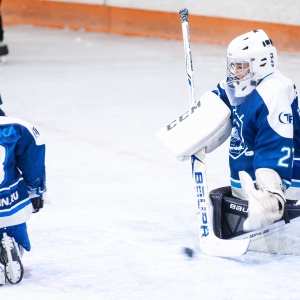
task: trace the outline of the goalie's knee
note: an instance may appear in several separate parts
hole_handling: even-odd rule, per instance
[[[213,222],[214,232],[217,237],[224,239],[228,239],[244,234],[243,228],[243,224],[248,215],[248,202],[234,197],[232,195],[230,186],[226,187],[223,187],[210,191],[210,198],[213,205]]]

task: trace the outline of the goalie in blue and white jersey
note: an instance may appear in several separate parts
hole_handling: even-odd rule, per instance
[[[257,230],[282,218],[286,199],[300,200],[300,122],[298,98],[295,86],[291,79],[284,76],[277,68],[277,52],[267,34],[262,30],[253,30],[234,39],[229,45],[227,51],[227,79],[219,83],[215,92],[227,105],[231,111],[231,120],[232,128],[231,132],[229,154],[232,196],[249,201],[249,212],[248,217],[243,226],[245,231]]]
[[[10,117],[0,116],[0,239],[1,243],[0,262],[0,285],[5,283],[6,279],[12,284],[20,282],[23,276],[23,268],[21,260],[22,249],[30,251],[31,247],[27,232],[26,223],[33,212],[38,212],[43,206],[43,194],[46,190],[45,181],[45,146],[37,129],[27,122],[20,119]]]
[[[262,29],[249,32],[235,38],[229,45],[227,51],[227,78],[219,83],[216,90],[204,93],[199,101],[192,101],[192,107],[159,131],[156,135],[170,151],[181,161],[191,158],[198,206],[197,214],[201,249],[204,253],[226,257],[231,249],[227,248],[228,243],[221,243],[219,239],[231,239],[242,235],[246,232],[260,230],[252,236],[248,233],[246,238],[253,238],[257,235],[268,233],[274,222],[281,220],[280,226],[300,216],[300,112],[296,88],[292,80],[283,75],[277,68],[277,51],[267,34]],[[223,187],[207,192],[204,155],[213,151],[223,143],[230,136],[229,154],[230,176],[230,186]],[[250,245],[239,241],[237,255],[244,254]],[[193,94],[192,71],[188,76],[191,99]],[[183,25],[184,41],[188,40],[187,27]],[[191,66],[187,64],[187,70],[190,71]]]

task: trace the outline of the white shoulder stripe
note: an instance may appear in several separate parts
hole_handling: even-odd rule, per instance
[[[275,73],[264,79],[260,85],[258,85],[257,90],[264,102],[269,112],[268,118],[268,122],[271,128],[276,132],[283,137],[288,138],[293,138],[293,123],[291,103],[293,102],[294,98],[294,86],[292,81],[283,75],[277,70]]]
[[[26,128],[28,131],[33,137],[34,138],[37,145],[43,145],[44,143],[42,139],[38,130],[30,123],[22,119],[13,117],[1,116],[0,119],[0,125],[17,124],[22,126]]]

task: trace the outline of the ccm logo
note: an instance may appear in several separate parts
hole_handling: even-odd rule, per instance
[[[176,120],[175,120],[167,126],[167,129],[168,131],[175,127],[177,124],[182,122],[192,114],[193,114],[196,109],[200,107],[200,101],[198,101],[196,105],[192,107],[191,108],[191,109],[182,115]]]

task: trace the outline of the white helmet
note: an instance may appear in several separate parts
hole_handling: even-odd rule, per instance
[[[261,80],[276,70],[277,66],[277,53],[276,49],[272,44],[272,42],[263,30],[259,29],[243,34],[232,40],[227,49],[227,81],[224,87],[232,105],[238,105],[244,101],[247,95],[248,95],[254,90]]]

